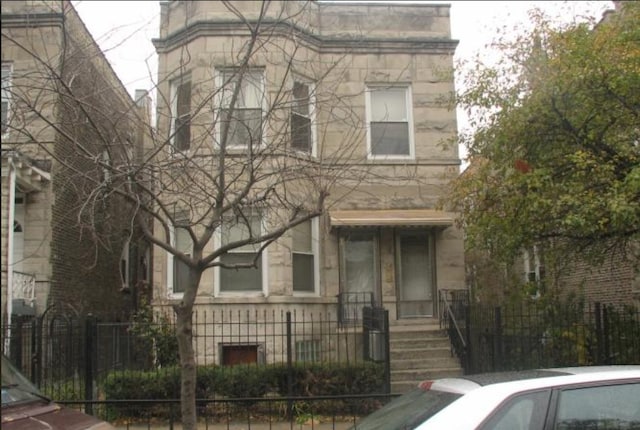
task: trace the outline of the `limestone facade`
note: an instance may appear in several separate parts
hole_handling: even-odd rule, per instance
[[[293,236],[290,231],[269,246],[262,257],[263,286],[257,290],[228,292],[218,269],[207,270],[201,280],[196,305],[197,309],[281,310],[304,309],[345,315],[340,305],[362,293],[370,295],[374,305],[388,308],[392,320],[419,317],[438,317],[437,293],[441,289],[465,289],[463,234],[453,223],[454,214],[435,210],[450,180],[458,176],[460,161],[456,143],[456,110],[445,102],[454,91],[453,56],[457,42],[451,39],[449,5],[327,3],[295,1],[273,2],[260,19],[263,2],[233,2],[235,14],[219,1],[169,1],[161,3],[160,35],[154,41],[159,57],[158,83],[158,136],[170,136],[177,113],[175,98],[176,84],[189,80],[191,108],[190,149],[214,145],[218,131],[211,125],[216,117],[220,75],[237,66],[237,60],[250,39],[246,29],[260,21],[265,36],[258,37],[260,46],[250,61],[250,67],[262,76],[263,111],[275,104],[282,87],[291,86],[295,76],[311,85],[315,100],[313,122],[314,138],[311,156],[323,161],[347,164],[353,175],[341,175],[328,199],[325,212],[313,222],[315,287],[296,292],[293,279],[296,275]],[[181,298],[172,290],[171,255],[156,246],[153,265],[154,302],[159,308]],[[400,117],[400,150],[375,149],[372,145],[376,127],[398,113]],[[264,139],[281,140],[285,146],[289,131],[269,122],[269,129],[281,130]],[[375,108],[391,111],[392,99],[400,102],[402,113],[390,112],[375,120]],[[336,216],[346,212],[352,221],[338,223]],[[416,218],[407,219],[402,212],[415,210]],[[337,113],[340,108],[348,111],[340,121]]]

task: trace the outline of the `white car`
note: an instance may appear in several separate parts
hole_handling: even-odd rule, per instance
[[[422,382],[415,390],[399,397],[353,426],[351,430],[465,430],[469,429],[488,430],[598,430],[603,429],[640,430],[640,366],[593,366],[480,374]]]

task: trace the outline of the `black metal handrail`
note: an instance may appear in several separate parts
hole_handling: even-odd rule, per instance
[[[461,361],[463,368],[465,368],[465,363],[468,357],[468,344],[466,338],[461,329],[461,324],[458,322],[464,320],[467,324],[465,311],[468,307],[468,297],[465,290],[439,290],[439,317],[440,327],[447,331],[451,344],[451,352],[457,356]],[[450,295],[452,299],[451,303],[449,300]]]

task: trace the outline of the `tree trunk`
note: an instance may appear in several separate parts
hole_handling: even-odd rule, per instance
[[[197,290],[201,276],[201,271],[191,268],[189,284],[185,290],[182,301],[174,306],[174,310],[176,314],[176,336],[178,344],[181,370],[181,408],[182,426],[183,430],[196,430],[197,421],[196,410],[196,364],[193,343],[193,325],[192,321],[193,307]]]

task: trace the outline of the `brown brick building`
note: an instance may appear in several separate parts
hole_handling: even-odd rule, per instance
[[[7,322],[11,315],[37,315],[57,304],[76,314],[128,311],[135,305],[134,296],[121,293],[131,290],[138,279],[146,276],[138,268],[145,255],[127,221],[127,214],[118,198],[109,193],[109,183],[116,180],[105,167],[132,159],[140,137],[136,127],[149,110],[146,94],[141,94],[137,104],[128,94],[69,1],[13,1],[2,4],[2,321]]]

